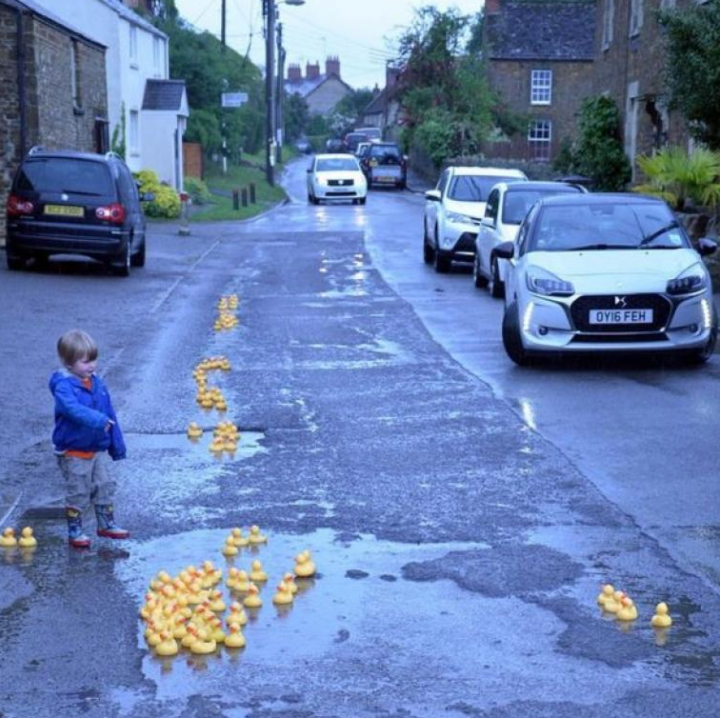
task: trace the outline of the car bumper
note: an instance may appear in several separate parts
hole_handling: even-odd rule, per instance
[[[440,256],[446,257],[458,261],[471,262],[474,260],[476,248],[477,229],[471,226],[446,224],[439,241],[440,245],[438,249]]]
[[[702,349],[707,345],[713,331],[717,331],[717,319],[710,294],[705,294],[680,301],[665,297],[672,305],[667,321],[661,326],[643,330],[626,330],[621,328],[611,331],[591,331],[586,328],[580,330],[574,324],[569,307],[572,301],[554,301],[541,297],[533,297],[522,306],[519,318],[523,347],[530,352],[614,352],[681,352]]]
[[[357,186],[315,186],[314,193],[316,199],[323,200],[336,200],[361,199],[367,197],[367,186],[363,185]]]
[[[8,221],[7,226],[6,241],[8,252],[52,254],[78,254],[99,258],[110,258],[122,253],[126,246],[130,235],[129,230],[116,228],[66,224],[62,225],[43,224],[26,221]]]

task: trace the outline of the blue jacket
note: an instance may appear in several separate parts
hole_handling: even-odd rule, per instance
[[[126,448],[106,384],[94,374],[92,390],[86,389],[78,377],[65,370],[53,372],[49,382],[50,389],[55,399],[55,426],[52,437],[56,453],[61,453],[69,449],[98,452],[107,450],[113,460],[125,459]],[[109,432],[104,430],[109,420],[115,422]]]

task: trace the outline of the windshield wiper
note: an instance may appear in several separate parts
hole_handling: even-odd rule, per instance
[[[636,249],[636,245],[616,245],[604,243],[595,243],[597,244],[592,244],[569,248],[567,251],[598,250],[632,249]]]
[[[645,246],[661,235],[665,233],[671,229],[679,226],[678,221],[673,221],[647,236],[643,238],[637,246],[638,248]]]
[[[84,196],[102,196],[98,193],[94,192],[88,192],[77,190],[73,190],[63,189],[62,192],[66,194],[72,194]]]

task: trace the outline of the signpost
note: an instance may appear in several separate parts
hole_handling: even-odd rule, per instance
[[[221,104],[223,108],[235,108],[240,107],[248,101],[248,93],[244,92],[223,92],[222,95]]]

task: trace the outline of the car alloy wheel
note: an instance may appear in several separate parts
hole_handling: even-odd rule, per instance
[[[498,299],[504,297],[504,285],[499,276],[499,263],[497,257],[493,256],[491,262],[491,278],[487,285],[491,296]]]

